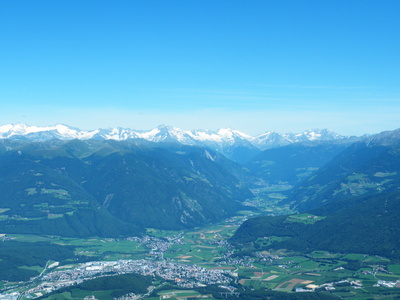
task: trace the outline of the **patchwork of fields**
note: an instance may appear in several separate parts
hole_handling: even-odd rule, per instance
[[[235,249],[228,241],[238,227],[252,212],[243,213],[220,224],[186,231],[165,231],[148,229],[146,237],[140,238],[117,239],[91,238],[87,239],[65,238],[55,236],[9,235],[7,237],[19,242],[48,242],[58,245],[73,246],[77,255],[87,261],[106,261],[131,260],[164,260],[191,265],[196,265],[209,269],[217,269],[229,272],[233,279],[232,286],[221,288],[228,292],[240,290],[240,285],[244,288],[290,292],[301,291],[321,291],[344,298],[354,299],[385,298],[389,299],[400,295],[400,264],[381,257],[358,254],[337,254],[324,251],[317,251],[310,254],[295,253],[284,250],[249,252]],[[154,282],[154,290],[149,299],[182,299],[202,295],[206,299],[212,299],[211,294],[194,289],[173,289],[176,282],[170,282],[171,289],[165,288],[165,282]],[[112,299],[110,291],[90,292],[76,289],[71,292],[51,296],[45,299],[68,299],[85,297],[92,294],[101,299]],[[53,261],[49,261],[44,271],[40,266],[20,266],[20,268],[29,268],[38,272],[49,273],[79,266],[79,262],[68,260],[59,265]],[[2,282],[0,286],[2,290],[23,292],[25,288],[35,286],[35,280],[28,285],[9,282]],[[288,222],[317,222],[320,218],[312,215],[302,214],[291,218]],[[39,296],[36,294],[24,294],[21,300]],[[272,241],[280,237],[270,237]]]

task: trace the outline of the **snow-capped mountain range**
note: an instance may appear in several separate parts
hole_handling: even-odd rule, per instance
[[[171,126],[161,125],[153,129],[147,131],[139,130],[134,130],[127,128],[117,128],[90,130],[82,130],[65,125],[60,124],[53,126],[29,126],[25,124],[10,124],[0,126],[0,139],[8,139],[34,141],[45,141],[53,139],[70,140],[72,139],[123,140],[139,138],[154,142],[178,142],[187,145],[207,146],[219,151],[228,146],[243,146],[252,147],[263,150],[282,146],[297,142],[312,141],[326,141],[333,140],[346,139],[349,138],[325,129],[308,130],[298,134],[280,134],[276,132],[267,132],[257,136],[251,136],[234,129],[220,129],[215,131],[205,130],[197,130],[185,131]]]

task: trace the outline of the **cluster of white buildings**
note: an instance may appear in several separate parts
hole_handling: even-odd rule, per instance
[[[377,284],[373,285],[375,286],[379,286],[389,288],[393,288],[395,287],[400,288],[400,282],[399,280],[395,281],[390,281],[378,280]]]
[[[167,237],[163,239],[155,237],[150,236],[136,237],[130,237],[126,240],[138,242],[144,246],[145,248],[149,249],[149,255],[156,259],[164,259],[164,253],[169,249],[171,245],[176,244],[183,244],[182,238],[182,234],[179,234],[173,237]]]
[[[70,286],[77,283],[78,284],[85,280],[92,279],[106,274],[119,274],[136,273],[147,276],[159,276],[166,280],[173,281],[180,286],[190,288],[213,284],[225,284],[230,282],[231,278],[226,275],[231,275],[229,270],[223,270],[207,269],[194,265],[181,264],[166,260],[162,261],[140,260],[121,260],[117,261],[100,261],[84,263],[77,267],[69,269],[59,269],[43,276],[39,279],[43,282],[36,287],[26,292],[31,294],[46,293],[56,290],[63,287]]]
[[[19,299],[20,295],[20,293],[18,292],[12,292],[14,293],[4,294],[0,294],[0,300],[15,300]]]

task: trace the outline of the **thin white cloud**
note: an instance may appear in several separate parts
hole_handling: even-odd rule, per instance
[[[376,89],[376,87],[372,86],[336,86],[316,85],[307,85],[287,84],[281,84],[283,85],[275,84],[245,84],[245,86],[274,88],[301,89],[317,89],[344,90],[357,90],[372,89]]]

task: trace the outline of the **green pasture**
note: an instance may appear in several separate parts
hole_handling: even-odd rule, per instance
[[[214,249],[208,248],[201,248],[201,246],[195,245],[194,246],[188,245],[173,245],[171,250],[167,252],[164,256],[165,258],[169,258],[182,261],[186,261],[192,263],[196,263],[213,262],[216,257],[219,257],[219,253],[217,249],[213,248]]]
[[[326,252],[328,251],[314,251],[310,254],[308,254],[309,257],[314,258],[328,258],[333,259],[338,258],[343,256],[341,254]]]
[[[55,239],[50,238],[52,237],[34,235],[24,234],[7,234],[7,236],[12,237],[16,240],[14,241],[27,242],[51,242]]]
[[[238,227],[238,225],[236,226],[229,226],[225,223],[221,224],[217,224],[209,226],[203,228],[199,228],[196,230],[192,230],[185,233],[185,238],[192,237],[190,238],[201,239],[209,240],[213,241],[225,239],[231,237]],[[243,210],[242,213],[246,213]],[[239,218],[235,218],[233,219],[237,219]]]
[[[50,296],[49,296],[43,299],[44,300],[69,300],[73,299],[73,298],[70,292],[66,292],[58,294]]]
[[[23,269],[38,271],[39,273],[43,271],[43,268],[39,266],[21,266],[18,268]]]
[[[87,296],[94,295],[97,299],[106,300],[110,300],[114,298],[111,296],[112,290],[98,291],[90,291],[79,289],[72,289],[71,292],[72,298],[75,299],[82,299],[86,297]]]
[[[390,281],[396,281],[400,279],[400,276],[399,275],[391,274],[390,274],[379,273],[375,274],[376,278],[381,280]]]
[[[259,280],[248,279],[244,281],[243,285],[249,287],[251,287],[255,289],[266,288],[266,285],[260,280]]]
[[[177,297],[196,297],[202,295],[198,292],[193,290],[165,290],[167,291],[163,291],[156,293],[160,296],[163,297],[172,297],[169,299],[173,299]]]
[[[281,263],[299,264],[303,262],[308,261],[308,258],[307,258],[303,256],[286,256],[288,257],[283,257],[278,261]]]
[[[42,188],[41,190],[41,194],[49,194],[53,197],[66,200],[71,198],[71,196],[68,192],[68,191],[61,189],[48,189]]]
[[[279,192],[286,190],[285,189],[275,188],[277,189],[271,188],[270,190],[262,189],[258,189],[254,191],[258,196],[254,198],[246,201],[259,209],[261,211],[267,212],[273,214],[289,214],[294,212],[289,208],[289,205],[284,205],[277,203],[280,201],[288,197],[283,194]],[[253,210],[247,213],[254,215],[260,213],[255,213]]]
[[[90,291],[77,288],[72,288],[70,291],[52,295],[45,298],[43,299],[46,300],[67,300],[80,299],[84,299],[85,297],[93,295],[94,296],[98,299],[105,300],[112,300],[114,297],[110,294],[112,294],[113,290],[112,290]]]
[[[318,269],[320,264],[319,263],[312,260],[307,260],[309,261],[304,261],[299,263],[300,270],[305,271],[311,271],[316,270]]]
[[[392,265],[388,265],[388,271],[393,273],[397,275],[400,275],[400,264],[390,264]]]
[[[239,270],[239,277],[247,277],[249,278],[254,277],[254,272],[257,272],[257,269],[249,268],[240,267]]]
[[[376,177],[382,177],[380,178],[385,177],[393,176],[397,175],[397,172],[391,172],[393,173],[387,172],[377,172],[373,175]]]
[[[275,192],[277,193],[268,193],[267,196],[268,198],[273,199],[279,200],[279,201],[287,198],[287,196],[281,193]]]
[[[301,213],[303,214],[299,214],[291,215],[287,218],[285,222],[296,222],[306,224],[312,224],[316,223],[316,222],[326,218],[327,217],[323,217],[312,215],[313,214]]]
[[[144,247],[137,242],[124,240],[118,240],[96,239],[91,239],[87,242],[83,242],[82,240],[74,241],[70,241],[69,245],[74,245],[78,254],[82,255],[93,256],[100,256],[107,260],[130,259],[141,259],[145,258],[147,251]]]
[[[56,244],[73,246],[76,247],[76,254],[86,256],[101,257],[101,259],[109,260],[128,259],[142,259],[146,257],[147,250],[137,242],[125,240],[97,238],[82,239],[72,238],[66,238],[45,236],[29,235],[12,234],[8,236],[14,237],[16,241],[27,242],[37,242],[42,241]]]
[[[265,187],[263,190],[264,192],[273,193],[286,191],[291,189],[292,187],[293,186],[285,185],[275,185],[277,186],[273,186]]]

